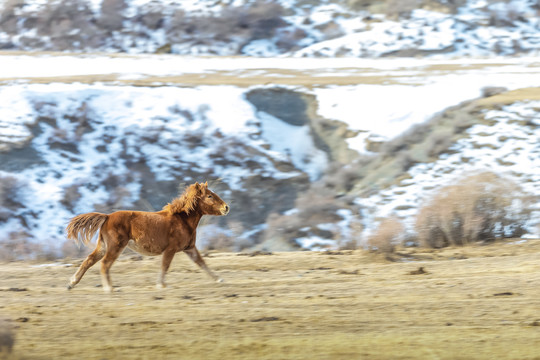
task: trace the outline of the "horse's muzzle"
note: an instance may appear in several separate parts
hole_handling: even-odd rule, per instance
[[[224,205],[221,209],[221,214],[223,215],[227,215],[229,213],[230,209],[228,205]]]

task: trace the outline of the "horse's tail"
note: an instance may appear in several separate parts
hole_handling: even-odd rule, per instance
[[[88,245],[96,232],[100,230],[104,222],[108,219],[108,215],[96,212],[92,212],[76,216],[77,217],[72,218],[66,228],[67,236],[70,239],[77,241],[82,241],[86,245]]]

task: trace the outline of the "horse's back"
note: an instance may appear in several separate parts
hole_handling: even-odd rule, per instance
[[[169,221],[163,214],[152,212],[134,211],[120,210],[122,211],[117,211],[110,214],[104,226],[108,230],[116,232],[120,235],[123,235],[131,237],[138,235],[143,232],[160,232],[167,231]]]
[[[118,237],[123,242],[125,241],[128,247],[145,255],[158,255],[169,245],[170,223],[170,219],[165,213],[161,213],[137,211],[118,211],[109,215],[107,226],[107,235],[112,235],[112,237]]]

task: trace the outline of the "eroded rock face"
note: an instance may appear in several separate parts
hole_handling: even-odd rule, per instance
[[[348,128],[346,124],[336,120],[326,119],[317,114],[318,105],[316,97],[310,94],[283,88],[276,87],[267,89],[255,89],[246,93],[246,99],[253,104],[258,111],[267,113],[293,126],[307,126],[316,147],[326,153],[331,161],[337,161],[341,163],[346,163],[358,157],[358,153],[349,148],[345,139],[356,136],[356,132]]]

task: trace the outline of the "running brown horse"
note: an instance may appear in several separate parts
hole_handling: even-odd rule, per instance
[[[101,269],[102,286],[105,292],[112,292],[112,287],[109,272],[111,266],[126,247],[145,255],[162,255],[162,264],[157,286],[161,288],[165,287],[165,275],[175,254],[183,251],[215,280],[219,282],[223,281],[208,268],[196,247],[196,230],[202,215],[227,215],[230,207],[216,194],[209,189],[207,183],[201,184],[195,183],[185,188],[184,193],[157,212],[127,211],[118,211],[108,215],[95,212],[79,215],[71,220],[66,229],[68,238],[75,240],[80,240],[87,245],[99,230],[99,234],[96,248],[83,262],[77,271],[70,280],[68,289],[73,288],[81,279],[87,270],[102,258]]]

